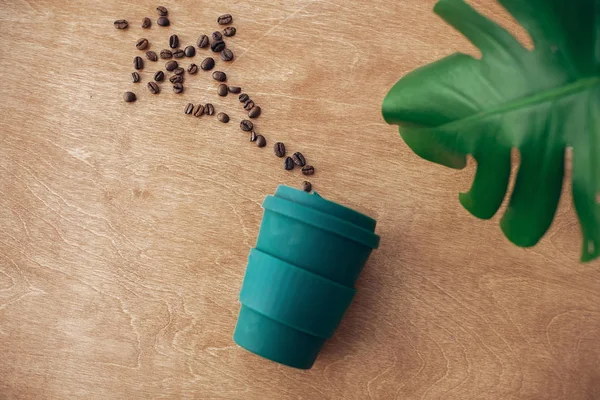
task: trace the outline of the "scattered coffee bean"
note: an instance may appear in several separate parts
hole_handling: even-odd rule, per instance
[[[175,34],[173,35],[171,35],[169,39],[169,44],[170,48],[175,49],[179,47],[179,39],[177,35]]]
[[[140,81],[140,77],[139,73],[135,72],[134,71],[131,75],[133,84],[134,83],[138,83]]]
[[[194,105],[192,103],[188,103],[184,110],[184,113],[187,115],[193,114],[192,113],[194,109]]]
[[[295,164],[301,167],[303,167],[306,165],[306,161],[304,156],[299,152],[297,152],[292,155],[292,158]]]
[[[218,120],[223,123],[228,123],[229,121],[229,117],[226,113],[222,113],[222,112],[218,114],[217,117]]]
[[[220,54],[220,58],[224,61],[228,61],[226,62],[233,60],[234,56],[233,52],[230,49],[224,48]]]
[[[186,57],[192,57],[195,55],[196,51],[194,46],[187,46],[186,48],[185,46],[184,52]]]
[[[224,14],[220,16],[219,16],[217,20],[218,24],[223,25],[227,25],[231,23],[232,23],[233,19],[231,15],[229,14]]]
[[[248,95],[244,93],[240,94],[238,98],[241,103],[244,103],[250,99]]]
[[[308,176],[309,175],[313,175],[315,171],[314,167],[310,165],[304,165],[306,166],[302,167],[302,172],[303,174]]]
[[[205,106],[205,113],[210,116],[214,114],[215,110],[213,105],[209,103],[208,102]]]
[[[179,94],[183,92],[184,88],[182,83],[175,83],[173,86],[173,91],[177,94]]]
[[[146,54],[146,58],[151,61],[156,62],[158,59],[158,55],[153,51],[147,51]]]
[[[249,137],[250,142],[255,142],[257,139],[257,135],[253,130],[250,135],[250,139]]]
[[[223,35],[227,37],[230,37],[235,35],[236,33],[236,28],[234,27],[226,27],[223,31]]]
[[[163,71],[158,70],[154,75],[154,80],[158,82],[162,82],[163,81],[165,76]]]
[[[220,82],[225,82],[227,78],[226,73],[225,73],[221,71],[214,71],[212,74],[213,79]]]
[[[225,42],[221,40],[222,41],[213,41],[211,45],[211,50],[214,52],[220,52],[224,50],[226,46]]]
[[[240,123],[240,127],[242,131],[249,132],[253,130],[253,124],[251,121],[247,120],[242,120]]]
[[[244,108],[246,111],[250,111],[251,109],[255,107],[255,103],[251,100],[247,100],[244,104]]]
[[[180,75],[184,74],[185,70],[183,69],[185,68],[179,67],[175,69],[174,68],[173,73],[176,75]]]
[[[173,57],[177,59],[181,59],[181,58],[185,57],[185,54],[183,50],[182,49],[178,49],[173,52]]]
[[[115,28],[118,29],[126,29],[128,26],[128,21],[124,19],[120,19],[122,20],[116,20],[114,23]]]
[[[157,23],[160,27],[161,26],[165,27],[170,25],[170,22],[168,18],[164,16],[162,16],[158,18]]]
[[[229,92],[233,94],[239,94],[241,91],[241,87],[233,86],[228,86]]]
[[[152,24],[151,19],[148,17],[144,17],[146,18],[143,18],[141,27],[144,29],[150,28]]]
[[[125,102],[134,102],[136,99],[136,95],[132,92],[125,92],[123,97]]]
[[[312,190],[312,184],[308,181],[304,181],[302,184],[302,190],[306,192],[311,192]]]
[[[143,69],[144,65],[143,59],[141,57],[137,56],[136,56],[133,63],[134,67],[136,70],[140,70]]]
[[[160,91],[160,89],[157,83],[152,81],[148,82],[147,86],[149,90],[152,94],[158,94]]]
[[[170,72],[178,68],[178,62],[173,60],[166,62],[165,65],[166,70]]]
[[[164,49],[160,51],[160,58],[163,59],[170,59],[174,56],[173,55],[171,51],[167,49]]]
[[[256,140],[256,142],[257,146],[261,148],[266,146],[267,142],[265,137],[261,135],[257,135]]]
[[[213,58],[209,57],[203,60],[201,64],[201,69],[207,71],[211,70],[214,68],[215,62]]]
[[[259,117],[262,111],[260,106],[254,106],[248,113],[248,117],[252,119]]]
[[[221,32],[217,31],[216,31],[212,33],[212,37],[214,41],[218,41],[222,40],[222,36]]]
[[[163,6],[158,6],[157,9],[156,9],[159,15],[160,16],[164,16],[168,15],[168,9]]]
[[[223,84],[220,84],[217,89],[217,94],[222,97],[227,96],[228,92],[228,90],[227,85]]]
[[[194,63],[193,63],[188,66],[187,71],[190,74],[196,74],[198,71],[198,66]]]
[[[183,83],[183,79],[184,79],[182,75],[172,75],[169,79],[169,80],[172,84],[179,83]]]
[[[209,44],[209,39],[207,35],[201,35],[198,39],[197,44],[198,48],[206,48]]]
[[[291,157],[286,157],[286,159],[284,161],[284,168],[287,170],[291,170],[293,169],[295,165]]]
[[[149,43],[147,39],[145,38],[140,38],[136,43],[136,48],[139,50],[145,50],[148,46]]]
[[[274,146],[274,152],[277,157],[284,157],[286,154],[286,149],[284,143],[280,142],[276,142]]]
[[[205,111],[205,107],[203,105],[199,104],[194,108],[193,114],[195,117],[199,117],[203,115]]]

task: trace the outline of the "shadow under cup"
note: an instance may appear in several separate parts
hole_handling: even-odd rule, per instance
[[[256,248],[251,250],[240,296],[241,308],[234,334],[234,342],[250,351],[271,360],[293,367],[307,369],[312,366],[325,340],[333,335],[355,294],[354,284],[373,249],[378,247],[379,238],[374,232],[376,221],[365,215],[322,198],[316,194],[311,194],[284,186],[279,186],[274,196],[267,196],[263,204],[264,213]]]

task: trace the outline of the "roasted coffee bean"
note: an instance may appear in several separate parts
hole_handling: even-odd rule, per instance
[[[164,80],[164,76],[165,76],[163,71],[157,71],[154,75],[154,80],[158,82],[162,82]]]
[[[184,52],[186,57],[192,57],[195,55],[196,51],[194,46],[187,46],[186,48],[185,46]]]
[[[303,191],[307,192],[311,192],[312,190],[312,185],[309,181],[305,181],[302,183],[302,187]]]
[[[214,52],[220,52],[224,50],[226,46],[226,45],[224,41],[213,41],[211,45],[211,50]]]
[[[284,161],[284,168],[287,170],[291,170],[293,169],[295,165],[291,157],[286,157],[286,159]]]
[[[190,74],[196,74],[198,71],[198,66],[194,63],[193,63],[188,66],[187,71]]]
[[[223,84],[220,84],[217,89],[217,94],[222,97],[227,96],[228,92],[228,90],[227,85]]]
[[[183,83],[184,78],[183,77],[182,75],[172,75],[169,79],[169,80],[172,84],[179,83]]]
[[[178,62],[173,60],[166,62],[165,65],[166,70],[170,72],[171,71],[176,70],[174,69],[178,68]]]
[[[135,72],[134,71],[131,75],[133,84],[134,83],[138,83],[140,81],[140,77],[139,73]]]
[[[194,105],[192,103],[188,103],[184,110],[184,113],[187,115],[192,114],[192,113],[194,109]]]
[[[253,130],[250,135],[250,139],[249,137],[250,142],[255,142],[257,139],[257,135]]]
[[[160,27],[161,26],[165,27],[170,25],[170,22],[168,18],[164,16],[162,16],[158,18],[157,23]]]
[[[144,17],[146,18],[143,18],[141,27],[144,29],[150,28],[152,24],[151,19],[148,17]]]
[[[242,131],[250,132],[253,128],[253,124],[251,121],[247,120],[242,120],[240,123],[240,127]]]
[[[145,50],[148,46],[149,43],[147,39],[145,38],[140,38],[136,43],[136,48],[139,50]]]
[[[222,112],[218,114],[217,117],[218,120],[223,123],[228,123],[229,121],[229,117],[226,113],[222,113]]]
[[[200,48],[206,48],[209,44],[209,39],[207,35],[202,35],[198,38],[197,45]]]
[[[284,143],[280,142],[276,142],[274,146],[274,152],[277,157],[284,157],[286,154],[286,149]]]
[[[214,41],[218,41],[222,40],[222,36],[221,32],[217,31],[216,31],[212,33],[212,38]]]
[[[241,103],[244,103],[250,99],[248,95],[244,93],[240,94],[238,98]]]
[[[170,48],[175,49],[179,47],[179,39],[177,35],[175,34],[174,34],[170,36],[169,40],[169,44]]]
[[[229,14],[224,14],[220,16],[219,16],[217,20],[218,24],[223,25],[227,25],[231,23],[232,23],[233,19],[231,15]]]
[[[134,58],[133,65],[136,70],[140,70],[143,69],[144,65],[143,59],[141,57],[137,56]]]
[[[301,167],[302,167],[306,165],[306,161],[304,156],[299,152],[297,152],[292,155],[292,158],[295,164]]]
[[[172,71],[176,75],[183,75],[185,71],[184,68],[180,67],[179,67]]]
[[[159,15],[160,16],[164,16],[168,15],[168,11],[166,7],[162,6],[158,6],[156,9]]]
[[[157,83],[152,81],[148,82],[147,86],[149,90],[152,94],[158,94],[160,91],[160,89]]]
[[[260,106],[254,106],[248,113],[248,117],[252,119],[259,117],[262,111]]]
[[[233,94],[239,94],[241,91],[241,87],[233,86],[228,86],[229,92]]]
[[[177,94],[179,94],[183,92],[184,88],[182,83],[175,83],[173,86],[173,91]]]
[[[177,59],[181,59],[181,58],[185,57],[185,54],[183,50],[182,49],[178,49],[173,52],[173,57]]]
[[[256,140],[256,145],[261,148],[266,146],[267,142],[265,137],[261,135],[257,135]]]
[[[147,51],[146,54],[146,58],[149,60],[154,62],[158,60],[158,55],[153,51]]]
[[[226,27],[223,31],[223,35],[227,37],[230,37],[235,35],[236,33],[236,28],[234,27]]]
[[[124,19],[120,19],[122,20],[116,20],[114,23],[115,28],[118,29],[126,29],[128,26],[128,21]]]
[[[233,60],[234,56],[233,52],[230,49],[224,48],[220,54],[220,58],[224,61],[228,61],[226,62]]]
[[[194,108],[193,114],[195,117],[199,117],[203,115],[205,112],[205,108],[203,105],[199,104]]]
[[[171,51],[167,49],[164,49],[160,51],[160,58],[163,59],[170,59],[174,56],[173,55]]]
[[[221,71],[214,71],[212,74],[213,79],[220,82],[225,82],[227,78],[226,73],[225,73]]]
[[[244,108],[246,111],[250,111],[251,109],[255,107],[255,103],[251,100],[247,100],[244,104]]]
[[[203,60],[201,64],[201,69],[207,71],[211,70],[214,68],[215,62],[213,58],[209,57]]]
[[[125,92],[123,98],[125,102],[134,102],[136,99],[136,95],[132,92]]]
[[[209,103],[208,102],[205,106],[205,113],[210,116],[212,116],[214,114],[215,110],[213,105]]]
[[[315,171],[314,167],[310,165],[304,165],[306,166],[302,167],[302,172],[303,174],[308,176],[309,175],[313,175]]]

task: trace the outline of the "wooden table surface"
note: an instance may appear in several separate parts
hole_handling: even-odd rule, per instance
[[[600,399],[600,263],[579,264],[580,235],[567,184],[554,225],[538,246],[527,250],[514,247],[501,234],[497,217],[490,221],[477,220],[458,205],[457,192],[469,188],[474,168],[456,172],[421,160],[408,149],[392,126],[385,125],[379,112],[382,99],[396,80],[410,70],[458,50],[472,53],[473,47],[431,12],[434,0],[346,0],[182,1],[167,3],[173,25],[141,30],[143,16],[157,17],[153,1],[2,0],[0,19],[0,297],[0,399],[144,399],[167,398],[236,399]],[[281,183],[299,187],[304,178],[298,170],[286,172],[271,148],[276,141],[286,142],[289,152],[302,151],[318,171],[311,180],[320,194],[376,217],[382,246],[372,256],[357,285],[358,294],[334,338],[327,343],[312,371],[293,370],[248,353],[232,342],[246,257],[257,237],[263,198]],[[169,34],[178,33],[183,44],[194,44],[199,35],[217,30],[216,16],[232,12],[239,33],[227,42],[237,56],[234,63],[217,62],[217,68],[227,72],[231,84],[242,86],[264,110],[256,125],[270,143],[263,150],[250,143],[237,125],[244,114],[235,96],[219,98],[208,72],[186,77],[184,94],[175,95],[167,82],[158,96],[151,95],[144,85],[163,63],[146,62],[141,84],[130,83],[136,38],[147,37],[154,51],[167,47]],[[210,102],[233,118],[227,126],[212,117],[193,118],[183,114],[185,103]],[[526,41],[523,31],[490,0],[474,3]],[[135,90],[139,101],[127,105],[121,98],[125,90]],[[131,21],[129,30],[115,30],[112,22],[122,17]],[[209,51],[201,50],[194,59],[198,64]]]

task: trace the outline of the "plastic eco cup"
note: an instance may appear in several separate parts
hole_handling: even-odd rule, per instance
[[[240,294],[241,307],[234,335],[234,341],[243,348],[273,361],[296,368],[307,369],[311,368],[324,342],[333,335],[355,294],[354,284],[365,264],[372,250],[378,247],[379,237],[374,233],[376,221],[365,215],[325,199],[316,194],[311,194],[285,186],[279,186],[274,196],[267,196],[263,204],[264,214],[256,246],[250,253],[246,271]]]

